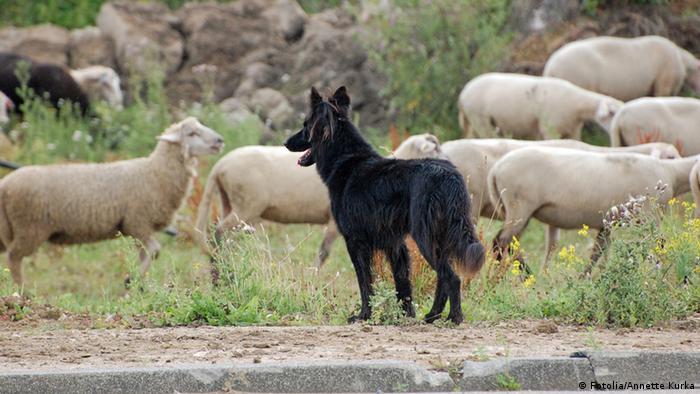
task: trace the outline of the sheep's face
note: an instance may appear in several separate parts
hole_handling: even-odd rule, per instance
[[[431,134],[427,133],[410,137],[401,143],[394,153],[394,157],[401,159],[437,158],[447,159],[446,157],[442,152],[438,138]]]
[[[5,124],[9,122],[9,114],[14,108],[14,103],[6,96],[0,91],[0,126]]]
[[[173,143],[179,143],[188,156],[201,156],[209,154],[216,154],[220,152],[224,145],[223,138],[213,130],[203,125],[195,117],[189,117],[168,129],[159,139],[165,141]]]
[[[650,156],[655,157],[661,159],[678,159],[682,157],[677,148],[672,145],[668,145],[668,146],[656,148],[652,149]]]
[[[307,167],[316,163],[316,148],[325,141],[331,139],[333,134],[334,130],[338,129],[338,121],[347,119],[350,103],[350,99],[344,86],[339,89],[325,102],[315,88],[311,87],[310,102],[310,113],[304,121],[302,129],[298,132],[290,137],[284,144],[287,149],[293,152],[304,152],[297,162],[301,166]]]
[[[120,111],[123,107],[123,93],[120,84],[120,78],[114,70],[108,67],[98,66],[94,66],[83,69],[77,71],[78,78],[82,79],[81,84],[89,95],[93,98],[107,102],[110,106]]]
[[[619,102],[611,100],[601,100],[597,108],[594,118],[595,121],[607,131],[610,131],[613,119],[616,114],[621,108],[623,104]]]

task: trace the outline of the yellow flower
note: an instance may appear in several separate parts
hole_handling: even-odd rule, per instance
[[[516,275],[520,275],[521,271],[520,267],[521,265],[521,264],[518,260],[514,260],[513,263],[513,268],[511,271],[512,274],[518,276]]]
[[[6,272],[10,272],[9,268],[4,268],[3,271]]]
[[[525,279],[523,283],[524,287],[529,288],[533,286],[535,284],[536,280],[535,276],[531,274]]]
[[[195,262],[193,266],[194,270],[196,270],[196,271],[200,269],[201,266],[199,262]]]
[[[582,228],[578,231],[578,235],[585,237],[589,236],[588,235],[589,226],[585,224],[583,224]]]
[[[672,198],[668,201],[668,205],[671,206],[675,205],[678,201],[675,197],[673,198]]]
[[[511,252],[515,253],[517,251],[520,249],[520,243],[517,237],[513,236],[510,245]]]
[[[696,266],[693,270],[694,273],[700,275],[700,265]]]

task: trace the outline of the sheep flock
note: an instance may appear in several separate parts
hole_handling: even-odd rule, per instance
[[[661,204],[690,191],[700,206],[700,99],[675,97],[685,88],[700,94],[700,60],[665,37],[649,36],[635,38],[599,37],[567,43],[551,55],[541,76],[491,72],[468,80],[459,96],[457,117],[465,138],[442,143],[432,134],[415,135],[405,140],[391,155],[396,159],[441,158],[452,162],[465,179],[473,203],[471,217],[502,220],[502,227],[493,241],[492,251],[499,260],[508,252],[510,242],[521,235],[532,217],[548,225],[545,264],[558,243],[560,229],[588,228],[599,231],[591,258],[591,265],[603,255],[609,231],[603,220],[610,209],[634,197],[656,193]],[[217,154],[223,147],[223,137],[190,116],[163,131],[149,157],[99,164],[60,164],[22,167],[0,179],[0,250],[5,251],[14,282],[22,285],[22,259],[33,254],[42,243],[77,244],[111,239],[120,234],[135,238],[140,249],[141,273],[145,273],[160,247],[153,234],[169,225],[190,189],[198,157]],[[210,256],[231,231],[254,230],[264,222],[324,224],[326,232],[315,263],[321,269],[337,236],[327,191],[314,168],[297,166],[298,154],[274,146],[247,146],[231,150],[216,163],[208,176],[192,233],[203,252]],[[21,117],[22,98],[16,94],[20,82],[14,70],[21,63],[27,63],[29,86],[58,106],[62,99],[73,102],[87,116],[92,101],[101,100],[118,109],[124,105],[119,76],[114,70],[98,65],[75,71],[8,53],[0,53],[0,128],[14,116]],[[586,121],[598,124],[610,137],[610,148],[581,143],[581,131]],[[219,218],[210,224],[214,205]]]

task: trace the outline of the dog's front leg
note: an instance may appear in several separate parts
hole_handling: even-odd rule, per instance
[[[355,269],[358,281],[361,299],[361,309],[359,314],[348,317],[348,323],[353,323],[357,321],[367,320],[371,317],[370,298],[373,294],[372,287],[371,262],[373,249],[367,244],[349,241],[346,238],[346,243],[348,251]]]

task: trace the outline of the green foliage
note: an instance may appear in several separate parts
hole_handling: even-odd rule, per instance
[[[403,323],[406,319],[406,317],[399,301],[396,296],[396,292],[394,284],[390,282],[381,280],[373,283],[373,289],[374,293],[370,299],[370,305],[372,309],[372,315],[369,323],[376,325],[395,325]]]
[[[663,5],[668,4],[668,0],[598,0],[581,0],[581,10],[592,16],[595,15],[598,10],[603,7],[607,7],[629,5]]]
[[[496,70],[505,53],[505,48],[511,40],[511,34],[505,31],[508,4],[508,0],[486,0],[464,1],[440,0],[400,0],[396,2],[398,15],[387,15],[376,22],[381,32],[377,41],[373,43],[373,58],[388,77],[388,84],[384,94],[397,112],[399,124],[415,132],[432,131],[447,139],[460,136],[457,119],[457,97],[468,80],[484,72]]]

